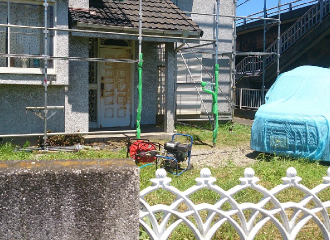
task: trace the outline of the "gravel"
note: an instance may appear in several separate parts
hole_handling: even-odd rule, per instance
[[[245,167],[253,164],[257,161],[256,158],[258,155],[258,153],[250,149],[250,146],[247,144],[233,147],[224,146],[226,147],[219,147],[207,149],[192,149],[191,161],[195,168],[212,167],[216,167],[223,166],[227,164],[233,164],[237,166],[241,166]]]
[[[211,146],[204,147],[201,149],[193,146],[191,158],[190,162],[193,164],[194,168],[213,167],[225,166],[227,164],[233,164],[237,166],[243,166],[241,167],[249,166],[253,164],[257,161],[256,158],[258,155],[258,153],[250,149],[249,143],[247,143],[236,146],[216,146],[216,148],[212,148]],[[127,146],[125,141],[109,141],[105,143],[94,143],[89,145],[100,150],[105,149],[109,149],[113,151],[117,151]]]

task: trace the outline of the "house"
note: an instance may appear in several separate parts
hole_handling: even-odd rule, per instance
[[[232,99],[233,77],[234,63],[233,59],[234,39],[234,28],[235,24],[234,19],[236,7],[235,2],[231,0],[211,1],[187,0],[171,0],[175,4],[191,18],[203,31],[203,35],[200,39],[205,41],[198,44],[185,44],[177,53],[177,78],[176,85],[177,109],[176,107],[177,120],[192,119],[196,120],[203,119],[207,119],[206,115],[212,118],[211,109],[212,111],[212,98],[210,94],[203,92],[200,86],[200,81],[210,82],[214,83],[215,49],[215,43],[207,40],[216,40],[216,16],[218,6],[219,8],[219,25],[218,48],[219,80],[218,105],[219,113],[219,119],[228,120],[232,118],[233,103]],[[190,74],[187,69],[188,65]]]
[[[86,132],[93,128],[124,127],[134,127],[136,120],[136,112],[138,101],[137,85],[138,81],[137,64],[139,44],[139,1],[133,0],[120,1],[116,0],[64,0],[48,1],[47,14],[48,41],[45,47],[43,28],[45,24],[43,1],[4,1],[0,0],[0,7],[0,96],[0,134],[17,134],[40,133],[44,131],[44,121],[31,112],[26,110],[26,107],[40,107],[34,112],[38,115],[45,103],[45,88],[47,92],[48,106],[63,106],[65,109],[49,109],[47,128],[53,132]],[[173,132],[174,128],[175,109],[176,51],[177,42],[198,43],[202,33],[201,28],[188,17],[174,4],[169,0],[143,0],[143,38],[142,42],[143,64],[143,91],[141,124],[156,124],[158,85],[158,49],[164,45],[165,106],[164,115],[164,127],[166,132]],[[47,89],[43,86],[45,75],[45,61],[47,61]],[[46,49],[50,58],[42,59]]]

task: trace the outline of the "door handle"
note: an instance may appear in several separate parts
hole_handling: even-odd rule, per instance
[[[104,95],[104,83],[101,83],[101,97],[105,96]]]

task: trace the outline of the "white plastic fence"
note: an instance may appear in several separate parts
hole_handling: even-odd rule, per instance
[[[269,190],[257,184],[259,178],[255,177],[254,169],[249,168],[245,169],[243,177],[238,180],[242,183],[226,191],[213,183],[217,180],[211,174],[209,169],[205,168],[200,171],[200,177],[196,179],[197,184],[182,192],[170,185],[171,180],[164,169],[157,169],[155,179],[151,179],[152,185],[140,192],[140,224],[146,231],[149,235],[151,239],[167,239],[180,223],[184,223],[189,228],[190,228],[196,239],[211,239],[215,232],[226,222],[232,225],[242,240],[243,239],[249,240],[255,238],[261,228],[269,221],[279,230],[283,239],[293,240],[309,220],[313,220],[322,233],[324,239],[330,240],[330,221],[328,211],[330,207],[330,200],[322,202],[317,195],[323,190],[330,191],[330,167],[327,171],[327,176],[323,178],[324,182],[312,189],[310,189],[299,183],[302,179],[297,176],[296,168],[287,168],[286,177],[282,177],[283,183]],[[170,206],[159,204],[152,206],[149,205],[145,198],[149,194],[159,189],[162,189],[175,195],[176,198]],[[205,188],[209,189],[219,194],[220,197],[214,205],[205,203],[195,205],[189,198],[193,193]],[[250,187],[264,195],[258,203],[239,203],[232,197],[237,193]],[[300,202],[280,202],[276,197],[277,194],[292,187],[297,189],[306,194]],[[208,216],[204,222],[199,212],[204,210],[208,211]],[[178,210],[178,206],[183,203],[189,208],[183,212]],[[159,224],[155,215],[160,212],[164,214],[162,220]],[[225,211],[222,207],[229,202],[231,209]],[[245,210],[250,210],[251,214],[248,219],[244,214]],[[274,205],[271,209],[267,209],[265,205],[270,202]],[[292,215],[288,216],[286,210],[294,210]],[[311,207],[306,205],[312,202],[314,207]],[[172,216],[176,217],[174,222]],[[270,235],[268,239],[273,239]]]

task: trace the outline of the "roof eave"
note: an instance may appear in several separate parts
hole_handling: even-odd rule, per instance
[[[198,40],[201,36],[200,35],[200,31],[178,30],[168,30],[150,29],[142,28],[143,35],[144,34],[148,34],[151,38],[152,36],[153,35],[164,36],[164,38],[169,37],[180,37]],[[132,34],[133,33],[138,33],[139,29],[138,28],[119,26],[113,26],[100,24],[86,23],[78,22],[75,24],[77,28],[87,28],[106,29],[111,30],[115,32],[120,32]]]

